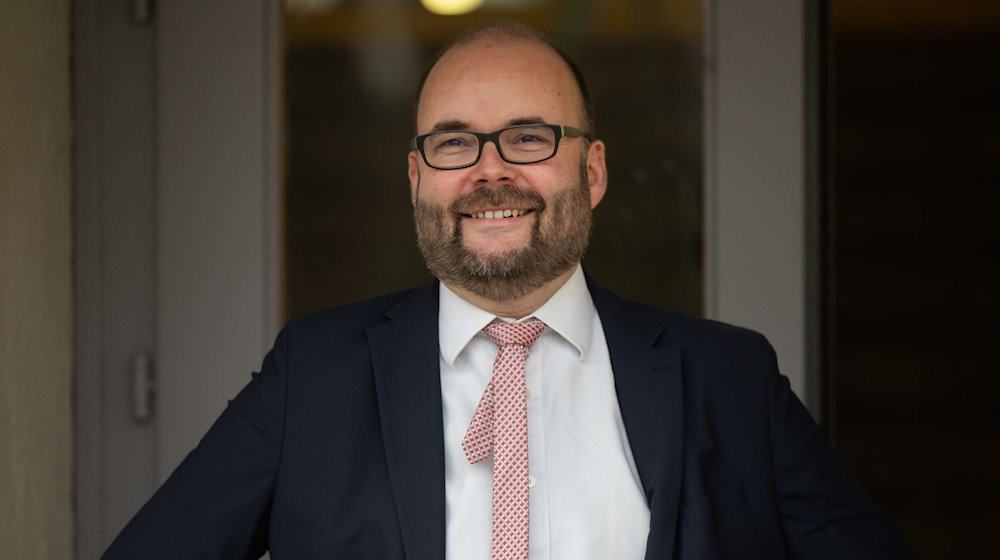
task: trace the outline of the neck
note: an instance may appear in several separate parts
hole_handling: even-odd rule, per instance
[[[502,301],[496,301],[485,298],[460,287],[445,282],[446,286],[463,299],[476,306],[492,314],[502,317],[518,319],[529,315],[540,307],[554,295],[569,279],[575,272],[578,266],[574,265],[566,271],[537,289],[517,299]]]

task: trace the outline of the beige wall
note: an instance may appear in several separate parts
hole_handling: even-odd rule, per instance
[[[71,217],[70,0],[0,0],[0,558],[67,559],[73,556],[72,474],[73,470],[72,393],[73,304],[72,300]]]

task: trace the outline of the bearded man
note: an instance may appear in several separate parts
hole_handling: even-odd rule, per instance
[[[604,144],[593,137],[593,113],[584,80],[574,65],[537,32],[515,24],[494,24],[467,34],[448,48],[425,76],[416,108],[416,136],[407,160],[418,245],[438,283],[294,320],[281,331],[260,372],[234,400],[195,449],[113,543],[104,558],[256,558],[269,550],[273,560],[310,558],[558,560],[741,558],[909,558],[909,553],[895,529],[847,477],[821,431],[790,390],[768,343],[756,333],[624,300],[600,288],[581,270],[592,215],[608,187]]]

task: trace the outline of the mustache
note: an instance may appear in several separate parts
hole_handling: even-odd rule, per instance
[[[546,205],[545,201],[538,193],[512,185],[498,185],[500,186],[481,187],[457,198],[449,205],[449,210],[454,214],[468,214],[472,212],[479,211],[486,207],[509,207],[540,210],[544,210]]]

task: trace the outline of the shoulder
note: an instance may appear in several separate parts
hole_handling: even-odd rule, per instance
[[[364,341],[366,329],[384,323],[393,311],[413,300],[425,298],[436,292],[436,282],[421,287],[405,290],[304,315],[290,320],[282,330],[289,343],[297,346],[317,344],[326,345],[349,342]]]
[[[592,284],[590,289],[602,320],[606,337],[626,337],[640,343],[658,347],[679,347],[686,372],[695,380],[707,381],[724,379],[728,382],[766,383],[769,376],[776,372],[774,353],[769,341],[761,334],[753,330],[672,310],[625,298]]]
[[[737,353],[770,351],[770,345],[764,336],[758,332],[747,328],[696,316],[675,310],[660,307],[636,300],[628,299],[595,284],[591,283],[589,287],[596,306],[604,322],[609,320],[622,324],[612,325],[613,330],[624,330],[653,336],[655,345],[678,345],[688,349],[718,350],[723,349]]]

